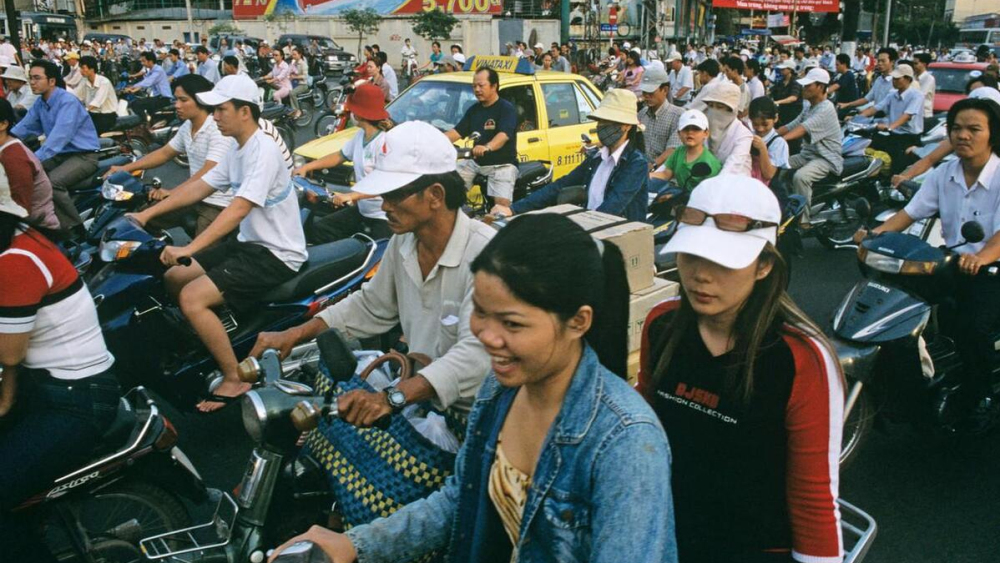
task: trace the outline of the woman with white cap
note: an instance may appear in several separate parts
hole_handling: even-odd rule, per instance
[[[782,210],[768,187],[749,177],[724,175],[702,182],[692,193],[687,205],[678,209],[678,231],[662,251],[676,253],[682,290],[680,296],[657,305],[647,317],[643,330],[638,388],[661,418],[671,444],[678,548],[680,561],[837,562],[843,556],[838,508],[839,458],[845,387],[839,364],[821,330],[798,309],[786,292],[788,270],[775,245]]]
[[[648,207],[648,196],[646,192],[648,180],[648,161],[645,155],[645,144],[639,125],[636,108],[638,99],[628,90],[612,89],[603,98],[599,107],[588,116],[597,122],[597,136],[602,148],[596,155],[588,158],[567,175],[507,207],[496,205],[490,214],[512,215],[555,205],[562,190],[568,187],[583,185],[588,186],[586,208],[624,217],[631,221],[645,221]]]
[[[723,165],[722,174],[736,174],[750,176],[752,171],[752,158],[750,152],[753,140],[753,134],[737,117],[742,95],[739,86],[726,81],[708,86],[709,90],[702,99],[707,108],[704,113],[708,117],[710,134],[708,146],[710,150]]]

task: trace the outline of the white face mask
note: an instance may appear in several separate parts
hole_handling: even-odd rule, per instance
[[[710,147],[713,151],[717,149],[725,137],[727,130],[736,118],[735,112],[710,107],[705,110],[706,117],[708,118],[710,134]]]

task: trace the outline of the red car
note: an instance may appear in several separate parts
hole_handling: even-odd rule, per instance
[[[934,77],[936,82],[936,88],[934,100],[934,113],[947,112],[954,103],[966,97],[965,87],[972,78],[971,73],[975,71],[983,72],[987,68],[987,63],[966,63],[944,62],[934,62],[929,65],[928,70]]]

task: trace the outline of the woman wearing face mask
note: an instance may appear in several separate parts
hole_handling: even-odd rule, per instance
[[[726,175],[702,182],[692,193],[688,205],[678,210],[679,230],[663,250],[676,253],[682,290],[680,297],[661,303],[649,314],[644,325],[638,388],[657,412],[669,435],[673,457],[672,473],[680,561],[761,563],[840,561],[843,555],[839,512],[837,508],[844,385],[836,355],[818,327],[797,308],[786,293],[787,268],[775,245],[781,209],[770,189],[750,177]]]
[[[596,563],[677,563],[671,494],[670,448],[654,413],[624,381],[628,290],[622,255],[611,243],[599,247],[591,236],[565,216],[540,213],[516,219],[496,235],[473,262],[474,290],[470,328],[492,358],[492,372],[485,380],[469,418],[467,437],[459,452],[454,473],[441,490],[386,517],[339,534],[316,527],[277,550],[304,539],[315,542],[334,563],[414,560],[434,550],[445,551],[449,560],[473,563],[584,561]]]
[[[741,121],[737,120],[737,110],[740,104],[741,94],[740,88],[734,84],[722,82],[712,85],[703,100],[707,107],[705,113],[708,119],[710,135],[709,140],[709,149],[723,165],[721,174],[734,174],[750,176],[752,172],[752,158],[750,152],[753,141],[753,134]]]
[[[638,127],[636,96],[628,90],[612,89],[605,95],[598,109],[591,113],[589,118],[598,122],[597,135],[602,148],[594,155],[585,160],[567,175],[524,198],[513,203],[510,207],[494,206],[490,214],[511,215],[553,206],[557,203],[561,191],[565,188],[583,185],[587,186],[586,208],[624,217],[631,221],[645,221],[648,207],[647,185],[648,181],[648,162],[646,158],[643,136]]]

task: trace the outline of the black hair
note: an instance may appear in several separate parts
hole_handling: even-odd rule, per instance
[[[179,57],[180,57],[180,53],[178,49],[174,48],[173,48],[169,50],[169,54],[172,55]]]
[[[377,52],[381,52],[381,50],[378,44],[372,44],[371,47],[373,51]]]
[[[230,55],[223,57],[223,63],[227,64],[235,68],[239,69],[239,59],[235,56]]]
[[[913,55],[913,59],[919,61],[926,66],[930,64],[932,59],[930,53],[917,53]]]
[[[641,64],[641,58],[640,54],[634,51],[630,50],[626,54],[626,58],[635,63],[635,65],[640,66]]]
[[[876,54],[876,56],[885,53],[888,57],[891,62],[897,61],[899,56],[897,50],[891,47],[884,47],[880,48]]]
[[[971,93],[972,88],[970,87],[975,83],[980,83],[984,86],[996,89],[1000,86],[1000,82],[994,75],[983,73],[978,76],[970,79],[966,86],[965,93],[967,94]]]
[[[760,117],[772,119],[777,118],[778,114],[778,107],[770,97],[766,96],[762,96],[752,100],[749,106],[749,114],[750,118]]]
[[[595,351],[602,365],[620,377],[625,378],[627,361],[627,325],[629,292],[621,251],[612,243],[602,243],[603,251],[598,247],[598,243],[581,227],[565,216],[549,213],[522,215],[499,231],[474,260],[471,267],[473,273],[483,272],[498,277],[516,298],[528,304],[554,314],[564,322],[572,318],[584,306],[590,306],[594,312],[591,326],[585,336],[587,342]]]
[[[743,74],[745,67],[744,61],[738,56],[730,56],[723,59],[722,63],[729,68],[741,74]]]
[[[207,54],[209,53],[207,48],[202,45],[198,45],[194,50],[196,54]]]
[[[851,57],[845,53],[841,53],[836,56],[836,62],[843,64],[850,68],[851,64]]]
[[[437,46],[440,50],[441,46],[440,42],[435,40],[435,41],[432,42],[432,46]]]
[[[85,56],[81,57],[79,62],[80,66],[85,66],[92,70],[96,71],[98,68],[98,62],[96,57],[92,56]]]
[[[261,112],[261,108],[258,104],[244,101],[242,100],[233,99],[229,101],[231,101],[235,109],[238,111],[243,107],[247,107],[250,109],[252,117],[255,123],[260,120]]]
[[[797,53],[799,52],[803,53],[804,56],[805,52],[805,48],[800,45],[801,46],[796,46],[793,50],[793,52]]]
[[[156,56],[153,52],[149,51],[148,51],[141,53],[140,58],[147,60],[155,64],[157,59],[156,60]]]
[[[16,116],[12,106],[9,101],[3,98],[0,98],[0,122],[7,122],[7,134],[13,136],[10,132],[10,130],[14,125],[16,121]]]
[[[375,58],[379,66],[386,64],[387,60],[387,55],[385,52],[379,51],[375,53]]]
[[[490,67],[482,67],[476,70],[476,75],[484,71],[487,75],[489,84],[496,88],[500,87],[499,86],[499,78],[498,74],[496,70]]]
[[[719,74],[720,70],[720,66],[717,60],[713,59],[706,59],[696,67],[696,70],[707,73],[714,78]]]
[[[950,134],[959,113],[966,110],[979,110],[986,114],[988,121],[990,136],[990,145],[993,153],[1000,156],[1000,106],[992,100],[977,98],[965,98],[955,103],[948,112],[947,119],[947,127]]]
[[[754,75],[757,76],[761,74],[761,66],[759,61],[751,58],[746,63],[746,68],[752,70]]]
[[[175,78],[172,84],[172,91],[181,90],[193,98],[198,106],[205,111],[211,113],[212,107],[204,104],[198,99],[197,94],[213,90],[213,85],[209,79],[197,74],[188,74],[180,77]]]
[[[23,220],[10,213],[0,211],[0,253],[9,249],[12,243],[12,240],[20,226],[23,225]]]
[[[46,79],[55,79],[57,87],[65,88],[65,83],[58,66],[54,63],[50,61],[42,59],[35,59],[31,63],[28,69],[37,67],[43,69],[46,77]]]

